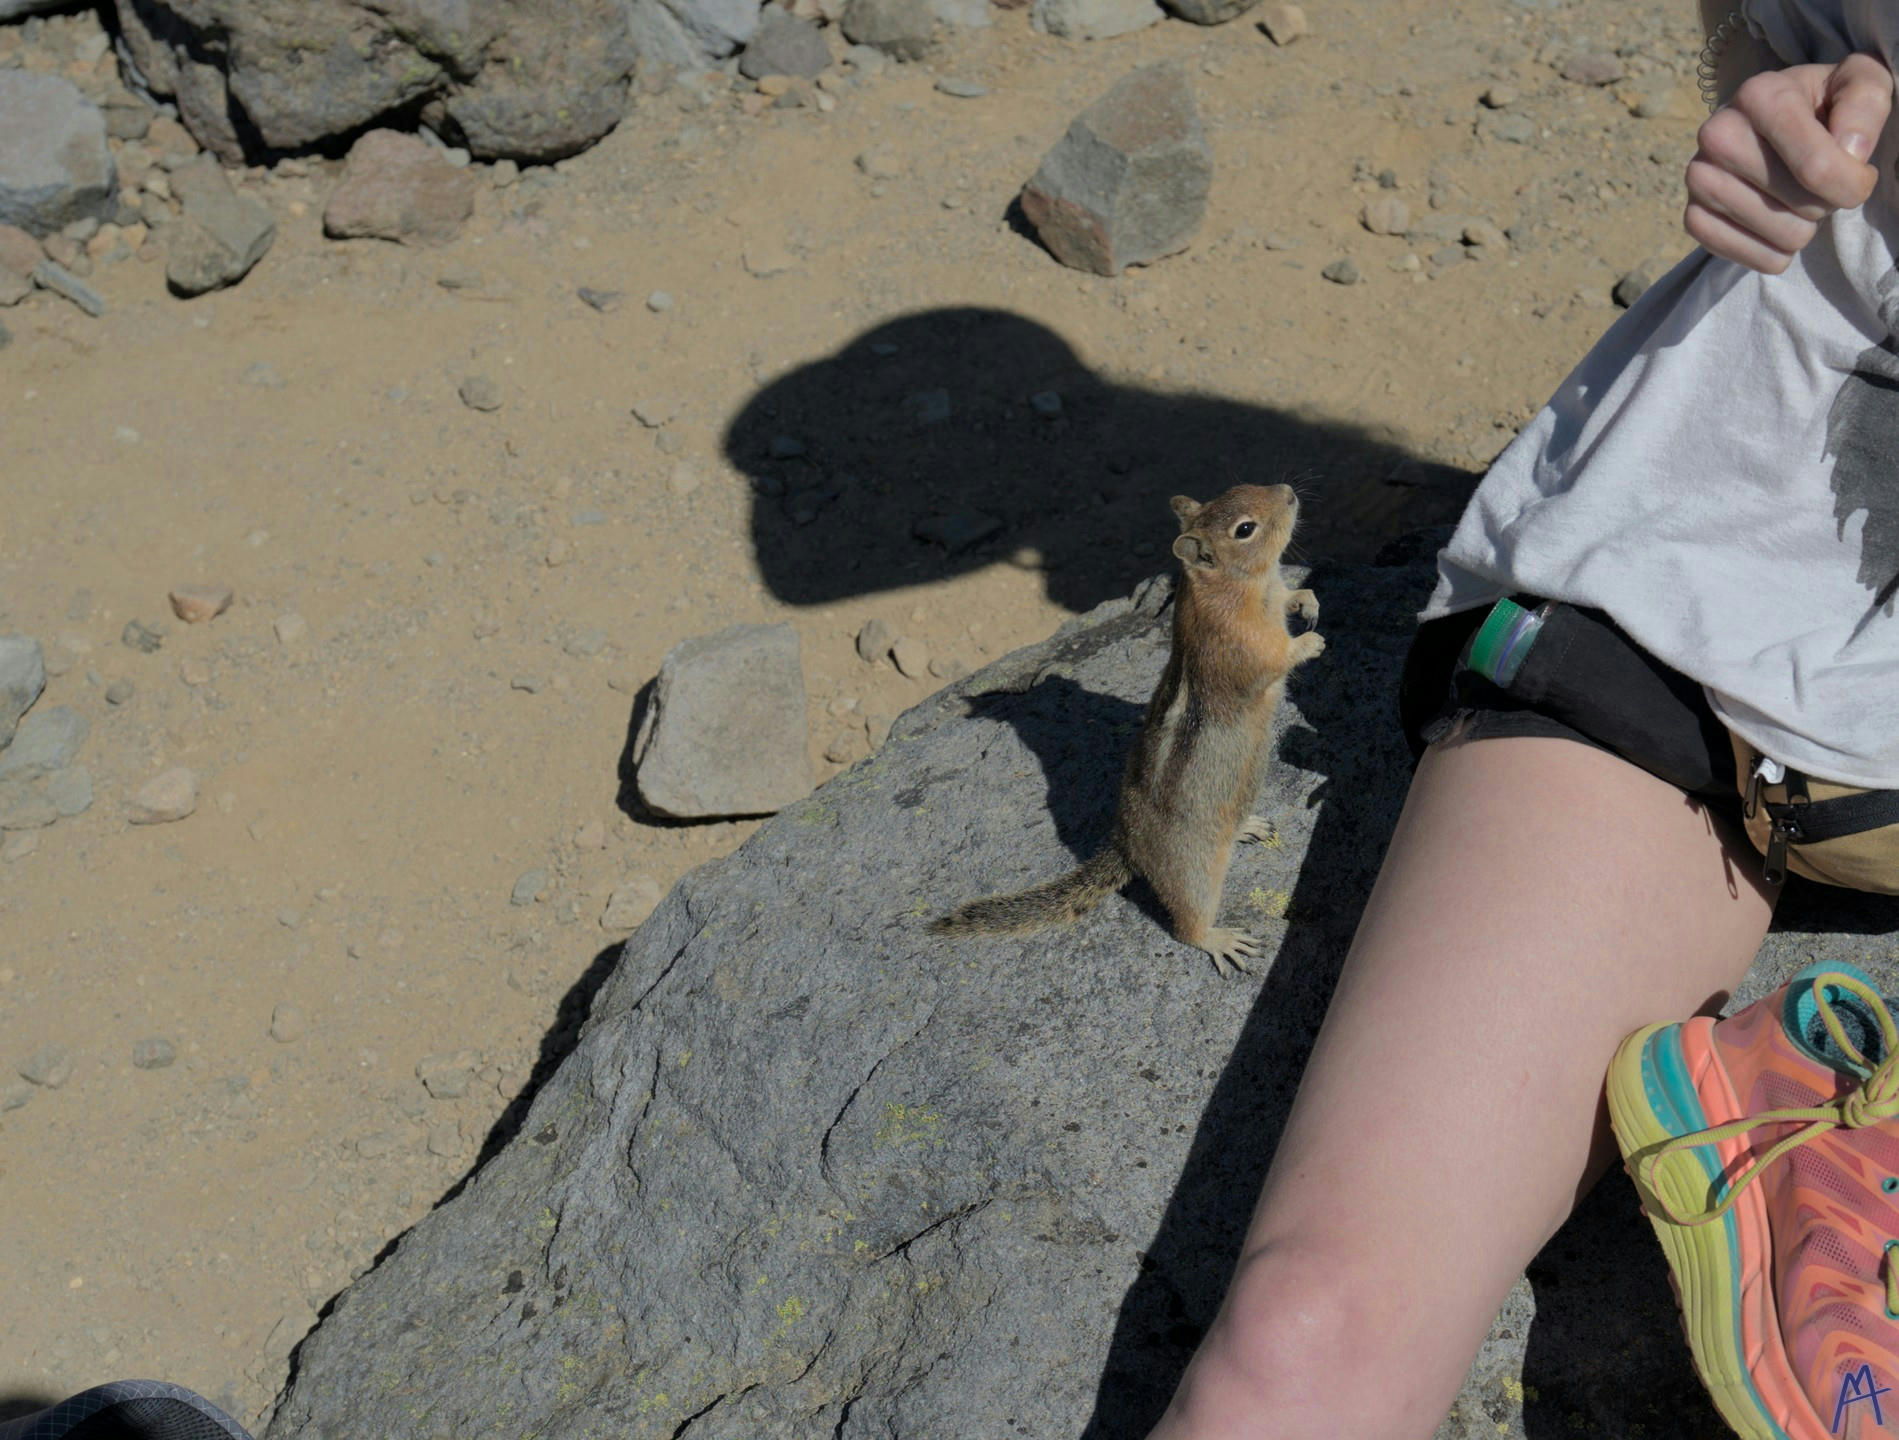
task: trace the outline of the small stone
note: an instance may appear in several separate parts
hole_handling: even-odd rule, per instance
[[[468,408],[482,412],[492,412],[500,409],[503,402],[499,386],[491,379],[482,375],[469,375],[463,379],[458,388],[458,395]]]
[[[37,830],[20,830],[7,833],[4,843],[0,843],[0,861],[12,863],[22,860],[34,853],[38,846],[38,837]]]
[[[234,595],[231,585],[214,582],[203,582],[173,587],[168,596],[172,610],[179,619],[192,624],[208,621],[223,613],[232,603]]]
[[[1061,416],[1063,409],[1062,398],[1058,392],[1050,390],[1037,392],[1029,397],[1029,403],[1035,413],[1045,418],[1052,419]]]
[[[473,1049],[463,1049],[451,1053],[427,1055],[417,1062],[414,1073],[433,1099],[461,1099],[467,1094],[475,1071],[480,1068],[480,1057]]]
[[[166,245],[166,279],[174,293],[192,297],[233,284],[244,277],[273,245],[277,226],[270,207],[256,196],[236,193],[216,159],[203,155],[172,171],[171,186],[183,206],[183,218],[168,230]]]
[[[462,1144],[459,1122],[451,1120],[437,1123],[429,1127],[427,1134],[427,1151],[438,1158],[451,1159],[461,1154]]]
[[[607,842],[607,835],[604,823],[598,819],[593,819],[580,826],[573,835],[572,842],[575,848],[584,851],[605,849]]]
[[[765,77],[813,77],[831,67],[831,54],[819,26],[811,20],[798,17],[777,5],[767,5],[760,11],[757,25],[738,61],[738,71],[744,77],[755,81]]]
[[[701,482],[697,470],[690,464],[682,462],[673,466],[668,477],[669,488],[676,497],[685,498],[697,491]]]
[[[1261,9],[1258,21],[1259,27],[1276,46],[1287,46],[1310,33],[1309,20],[1300,5],[1283,0],[1270,0]]]
[[[549,882],[548,872],[544,869],[535,868],[522,873],[514,883],[510,895],[510,906],[524,907],[534,904],[547,889]]]
[[[987,87],[977,82],[952,76],[940,76],[935,82],[934,88],[939,92],[951,97],[969,99],[985,97],[988,93]]]
[[[663,895],[659,886],[650,876],[631,876],[614,889],[599,920],[600,928],[611,933],[629,933],[643,923],[657,906]]]
[[[782,244],[764,242],[747,246],[743,253],[742,262],[746,271],[755,277],[766,278],[787,272],[796,266],[797,260]]]
[[[1408,252],[1390,262],[1390,269],[1399,273],[1414,273],[1420,271],[1423,263],[1415,252]]]
[[[69,1050],[57,1045],[45,1045],[34,1051],[19,1068],[18,1074],[32,1085],[47,1089],[59,1089],[70,1079],[74,1068],[74,1058]]]
[[[273,622],[273,630],[279,643],[287,645],[301,639],[307,630],[307,623],[300,614],[292,612],[278,616]]]
[[[861,732],[847,731],[840,731],[832,739],[823,753],[825,760],[831,763],[840,764],[846,763],[855,757],[862,742]]]
[[[187,817],[195,811],[199,778],[187,767],[174,767],[146,782],[128,801],[126,815],[129,822],[136,825],[171,823]]]
[[[1354,258],[1345,256],[1331,262],[1322,269],[1321,274],[1327,280],[1343,286],[1356,285],[1362,278],[1362,271]]]
[[[576,658],[591,658],[600,654],[608,644],[608,633],[602,629],[587,629],[571,633],[563,642],[562,648],[565,653]]]
[[[663,313],[671,310],[674,304],[674,300],[671,294],[663,290],[654,290],[648,296],[645,302],[648,309],[654,313]]]
[[[546,677],[534,674],[519,674],[510,679],[510,689],[536,695],[546,688]]]
[[[1621,80],[1626,72],[1621,59],[1611,51],[1579,52],[1566,59],[1559,72],[1566,81],[1592,86],[1604,86]]]
[[[484,283],[484,272],[462,264],[452,263],[443,268],[438,274],[436,280],[437,285],[451,291],[480,290]]]
[[[416,136],[386,129],[366,131],[351,147],[343,172],[324,207],[324,232],[334,238],[366,236],[394,240],[413,245],[441,245],[453,240],[473,211],[477,183],[471,171],[449,164],[443,153]]]
[[[872,712],[863,717],[867,741],[873,751],[880,750],[888,739],[893,722],[892,717],[879,712]]]
[[[8,1112],[19,1109],[29,1103],[35,1092],[35,1087],[22,1080],[15,1080],[0,1088],[0,1113]]]
[[[945,422],[951,417],[952,407],[949,391],[939,388],[915,393],[905,399],[903,407],[917,426],[929,426]]]
[[[36,780],[71,764],[89,732],[90,723],[84,715],[67,706],[54,706],[32,712],[20,721],[10,745],[0,752],[0,778],[9,778],[22,783]]]
[[[1501,84],[1493,84],[1484,91],[1480,98],[1481,103],[1486,107],[1493,110],[1506,109],[1518,100],[1518,93],[1514,88]]]
[[[1359,218],[1364,228],[1373,234],[1397,236],[1406,234],[1410,227],[1410,213],[1405,202],[1392,195],[1381,195],[1365,203]]]
[[[610,313],[620,307],[624,298],[624,292],[616,290],[606,290],[583,286],[578,289],[577,294],[581,301],[599,313]]]
[[[306,1019],[300,1007],[292,1003],[280,1002],[274,1007],[268,1031],[270,1038],[279,1043],[288,1044],[298,1042],[306,1032]]]
[[[862,624],[855,640],[855,647],[860,659],[867,663],[876,664],[888,656],[894,635],[887,623],[880,618],[873,617]]]
[[[1612,298],[1617,307],[1630,308],[1653,284],[1657,277],[1653,266],[1645,264],[1625,272],[1616,282],[1612,291]]]
[[[940,545],[950,554],[957,554],[1000,534],[1004,526],[1000,519],[978,512],[956,512],[951,514],[926,516],[912,526],[912,537],[924,542]]]
[[[895,638],[891,646],[891,655],[899,671],[909,679],[922,679],[928,674],[929,654],[927,646],[921,640],[906,635]]]
[[[889,144],[879,144],[859,153],[854,163],[862,173],[871,178],[884,180],[898,178],[903,172],[903,166],[897,151]]]
[[[1508,249],[1509,242],[1503,231],[1492,222],[1482,219],[1472,221],[1463,228],[1462,239],[1466,245],[1490,249],[1494,253],[1500,253]]]
[[[121,643],[127,647],[148,654],[156,652],[162,646],[163,632],[158,629],[147,626],[135,618],[128,621],[121,631]]]
[[[1537,135],[1537,125],[1528,115],[1513,112],[1490,117],[1482,127],[1483,132],[1492,138],[1507,143],[1526,145],[1534,141]]]
[[[402,1146],[402,1137],[393,1131],[384,1129],[365,1133],[354,1140],[354,1148],[359,1156],[365,1159],[378,1159],[393,1153]]]
[[[163,1037],[152,1036],[134,1042],[131,1058],[135,1068],[148,1070],[168,1067],[175,1062],[177,1055],[176,1047],[171,1041]]]
[[[497,189],[505,189],[513,185],[518,181],[520,173],[518,162],[510,158],[503,158],[495,161],[491,167],[490,176],[493,187]]]
[[[40,790],[22,781],[0,782],[0,830],[12,832],[33,831],[56,823],[60,816],[57,806]]]
[[[855,44],[869,46],[899,61],[913,61],[923,59],[936,45],[936,15],[928,0],[849,0],[843,13],[841,27],[845,36]]]
[[[105,314],[106,303],[102,295],[69,270],[48,258],[39,261],[31,275],[33,282],[42,288],[57,294],[68,300],[90,316],[96,318]]]
[[[544,554],[544,563],[551,568],[557,568],[567,563],[573,556],[573,545],[564,537],[556,536],[550,542]]]
[[[276,912],[276,918],[279,924],[285,928],[294,930],[300,927],[302,919],[302,912],[294,907],[283,907]]]

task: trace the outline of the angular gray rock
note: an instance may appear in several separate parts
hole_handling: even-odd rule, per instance
[[[0,223],[17,226],[41,238],[78,219],[110,220],[116,210],[117,172],[108,147],[103,114],[64,78],[16,69],[0,69]]]
[[[1138,30],[1163,20],[1166,15],[1153,0],[1034,0],[1030,17],[1032,28],[1039,32],[1072,39],[1106,39]]]
[[[66,706],[53,706],[30,714],[20,721],[11,744],[0,752],[0,779],[9,778],[21,781],[32,781],[70,765],[89,732],[89,722],[83,714]]]
[[[1212,156],[1186,76],[1177,64],[1166,63],[1136,69],[1073,120],[1065,136],[1049,152],[1021,194],[1022,208],[1045,245],[1066,266],[1114,276],[1130,265],[1147,263],[1185,248],[1204,217],[1213,173]]]
[[[1224,23],[1250,11],[1260,4],[1262,0],[1168,0],[1167,8],[1178,17],[1200,25],[1214,25]]]
[[[840,23],[844,35],[855,44],[869,46],[895,59],[909,62],[921,59],[936,46],[937,15],[929,0],[849,0]]]
[[[1430,564],[1316,571],[1308,580],[1325,604],[1327,656],[1294,679],[1258,808],[1278,825],[1278,845],[1244,847],[1227,885],[1226,909],[1271,942],[1253,980],[1221,982],[1203,956],[1172,942],[1137,894],[1113,898],[1067,933],[956,943],[929,933],[927,920],[971,895],[1051,877],[1101,841],[1110,821],[1121,755],[1165,657],[1164,585],[1103,607],[1047,642],[1008,656],[901,717],[883,749],[763,826],[737,853],[689,874],[626,945],[571,1053],[534,1097],[513,1140],[343,1296],[309,1340],[264,1440],[410,1439],[503,1432],[546,1439],[693,1440],[959,1440],[1016,1435],[1133,1440],[1147,1433],[1219,1301],[1312,1039],[1400,807],[1410,767],[1390,702]],[[1722,1432],[1679,1343],[1664,1267],[1628,1184],[1614,1175],[1582,1208],[1506,1300],[1439,1440],[1587,1433],[1697,1440]],[[1893,902],[1795,888],[1737,1004],[1752,1000],[1814,956],[1866,961],[1865,936],[1892,930]],[[1871,962],[1889,990],[1899,984],[1899,961]]]
[[[23,635],[0,636],[0,750],[12,744],[20,720],[44,690],[46,678],[42,646],[36,638]]]
[[[170,287],[181,295],[194,296],[234,284],[250,271],[269,249],[275,237],[275,220],[268,206],[258,198],[234,192],[218,161],[207,152],[171,172],[170,184],[184,211],[181,221],[165,230],[166,274]]]
[[[831,55],[819,27],[810,21],[798,18],[776,5],[768,5],[762,13],[756,32],[739,59],[739,72],[748,78],[757,79],[764,75],[816,76],[831,66]]]
[[[627,12],[634,43],[643,60],[687,71],[701,70],[718,63],[752,41],[760,20],[762,0],[629,0]]]
[[[393,6],[368,0],[116,0],[126,53],[153,94],[175,98],[182,118],[199,142],[232,162],[250,148],[297,149],[354,132],[404,107],[438,106],[475,156],[550,160],[582,149],[612,128],[625,113],[628,79],[637,55],[629,7],[620,0],[566,0],[562,4],[524,5],[505,0],[406,0]]]
[[[771,814],[807,796],[813,788],[807,746],[806,700],[797,633],[789,624],[736,626],[681,642],[664,657],[633,747],[640,800],[657,813],[678,818]]]

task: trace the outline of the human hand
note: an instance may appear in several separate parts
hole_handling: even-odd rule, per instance
[[[1879,175],[1867,161],[1893,107],[1893,75],[1879,58],[1856,53],[1839,64],[1807,64],[1757,74],[1744,81],[1732,99],[1700,127],[1697,152],[1686,171],[1688,199],[1683,222],[1688,234],[1712,253],[1764,273],[1780,274],[1816,233],[1819,222],[1835,210],[1857,208],[1871,196]]]

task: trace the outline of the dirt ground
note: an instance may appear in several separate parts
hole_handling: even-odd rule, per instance
[[[38,706],[79,710],[96,800],[83,814],[7,838],[0,887],[0,1091],[26,1102],[0,1114],[0,1419],[113,1377],[187,1383],[257,1424],[321,1307],[466,1175],[564,1044],[623,935],[599,924],[616,887],[654,898],[686,871],[739,845],[756,823],[660,824],[625,800],[627,731],[635,696],[676,641],[739,621],[790,622],[802,643],[816,781],[864,756],[883,718],[1161,567],[1172,528],[1166,497],[1290,477],[1306,495],[1305,554],[1366,557],[1404,529],[1453,517],[1476,474],[1611,320],[1618,276],[1683,254],[1678,194],[1696,123],[1694,7],[1595,0],[1305,0],[1312,33],[1282,48],[1247,17],[1211,30],[1173,21],[1109,42],[1038,36],[1020,10],[953,37],[932,61],[839,81],[830,108],[768,108],[725,77],[642,96],[618,131],[585,155],[482,189],[476,217],[446,249],[324,239],[319,215],[338,166],[315,156],[247,176],[279,221],[275,247],[238,287],[188,302],[167,295],[161,262],[100,263],[101,319],[42,292],[0,317],[0,632],[38,636],[54,673]],[[1013,198],[1074,113],[1132,67],[1167,58],[1187,67],[1217,159],[1210,213],[1188,251],[1112,280],[1064,270],[1027,233]],[[86,10],[0,30],[0,61],[65,72],[100,18]],[[175,764],[200,775],[197,811],[174,824],[128,825],[130,793]],[[860,661],[853,637],[873,617],[928,647],[937,675]],[[920,520],[969,510],[1001,520],[1000,535],[956,556],[913,536]],[[234,607],[199,626],[170,616],[168,590],[207,579],[235,587]],[[1361,208],[1394,195],[1432,235],[1369,234]],[[1624,80],[1599,86],[1562,77],[1569,56],[1618,51]],[[64,1084],[20,1086],[11,1072],[50,1045],[72,1061]],[[432,1096],[417,1063],[459,1052],[465,1093]],[[478,413],[456,393],[470,374],[494,381],[502,406]],[[924,426],[911,396],[946,389],[950,418]],[[152,654],[121,640],[130,619],[164,630]],[[134,1067],[134,1045],[160,1037],[176,1062]],[[1363,278],[1344,286],[1320,272],[1349,255]],[[545,871],[538,900],[513,904],[519,877]],[[974,99],[936,90],[943,75],[986,86]],[[623,293],[602,312],[577,298],[580,286]]]

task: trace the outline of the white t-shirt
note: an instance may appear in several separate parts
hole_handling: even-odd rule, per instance
[[[1874,788],[1899,788],[1899,269],[1899,116],[1871,156],[1882,177],[1862,210],[1834,214],[1784,275],[1764,276],[1697,250],[1655,285],[1611,328],[1485,476],[1439,561],[1440,581],[1421,619],[1467,610],[1519,591],[1605,610],[1648,652],[1703,684],[1715,714],[1763,753],[1818,777]],[[1899,4],[1891,0],[1750,0],[1747,19],[1784,62],[1837,61],[1853,50],[1875,51],[1893,65],[1899,40]]]

